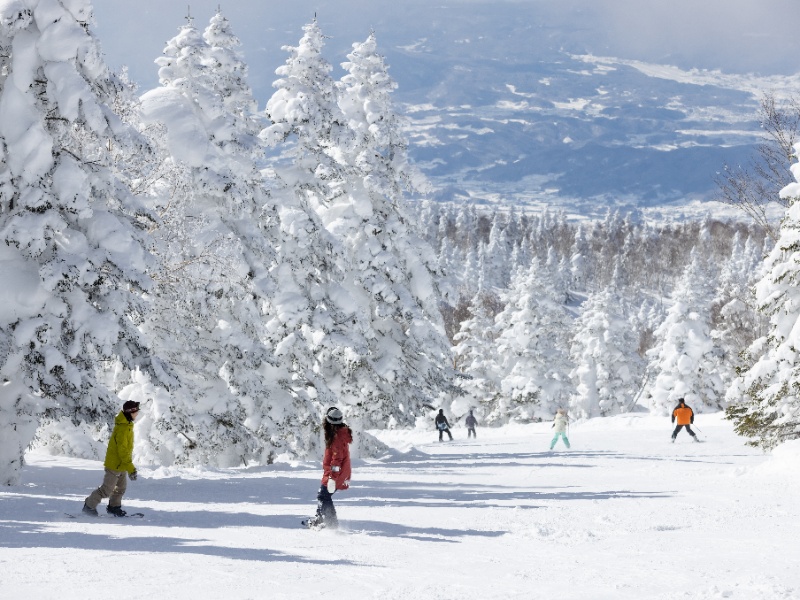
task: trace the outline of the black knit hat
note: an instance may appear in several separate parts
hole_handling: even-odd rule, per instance
[[[127,413],[131,413],[139,410],[140,404],[139,402],[131,401],[126,401],[123,405],[123,412]]]

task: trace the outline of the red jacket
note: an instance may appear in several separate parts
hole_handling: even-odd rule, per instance
[[[348,489],[351,475],[351,467],[349,445],[352,441],[352,432],[349,427],[341,427],[337,431],[330,447],[326,448],[323,459],[323,475],[321,483],[325,487],[329,479],[332,475],[336,482],[336,490],[343,490]]]

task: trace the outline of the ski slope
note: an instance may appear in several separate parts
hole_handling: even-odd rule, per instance
[[[140,469],[141,479],[130,483],[124,508],[146,513],[144,519],[67,519],[64,512],[79,514],[83,499],[102,479],[102,466],[96,462],[31,453],[20,486],[0,489],[0,598],[82,600],[88,597],[198,599],[292,599],[324,597],[392,600],[548,598],[571,599],[800,599],[800,515],[799,490],[800,442],[787,443],[771,456],[745,446],[720,415],[697,415],[696,424],[705,443],[693,443],[685,431],[671,444],[669,419],[637,414],[589,421],[570,427],[571,449],[548,450],[551,433],[548,423],[478,429],[478,440],[466,440],[466,429],[454,428],[455,442],[437,443],[435,430],[375,432],[393,451],[379,460],[355,461],[353,488],[334,497],[343,529],[317,532],[300,529],[299,521],[313,512],[320,468],[314,463],[279,464],[266,468],[223,470]]]

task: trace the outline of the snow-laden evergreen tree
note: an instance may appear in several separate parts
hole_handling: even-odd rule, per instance
[[[240,144],[250,146],[256,151],[258,147],[254,139],[262,129],[263,123],[257,112],[257,105],[248,82],[248,67],[238,50],[241,43],[233,31],[229,20],[218,10],[203,33],[203,38],[210,48],[206,55],[207,66],[213,74],[212,83],[216,92],[221,98],[226,111],[234,120],[235,133],[232,137]]]
[[[382,424],[387,417],[396,421],[410,423],[415,415],[421,414],[422,405],[435,402],[440,393],[450,386],[449,346],[439,308],[439,295],[435,282],[440,276],[432,250],[415,230],[407,216],[405,194],[416,191],[415,172],[409,164],[406,141],[401,129],[402,120],[394,110],[391,94],[396,87],[383,57],[378,53],[375,35],[371,33],[365,42],[355,44],[342,67],[348,72],[339,83],[339,104],[353,134],[350,147],[345,147],[349,177],[342,194],[317,208],[327,228],[341,241],[353,268],[354,283],[365,291],[363,310],[375,335],[368,340],[370,360],[380,380],[370,392],[362,381],[361,391],[372,424]]]
[[[470,408],[481,407],[499,402],[500,384],[496,369],[494,330],[494,315],[491,309],[492,299],[479,285],[479,291],[472,300],[468,308],[470,316],[461,322],[459,331],[454,337],[453,355],[455,368],[459,376],[457,385],[462,391],[449,407],[451,413],[457,417],[465,414]]]
[[[330,76],[331,66],[322,55],[323,37],[317,22],[304,26],[304,34],[297,47],[285,46],[290,57],[277,70],[276,91],[267,103],[266,114],[272,124],[261,132],[261,138],[280,152],[282,158],[274,166],[280,182],[274,189],[284,242],[279,250],[275,275],[279,285],[278,305],[283,307],[267,327],[285,337],[278,347],[279,354],[293,357],[294,379],[314,389],[322,409],[334,402],[342,404],[346,414],[364,419],[363,426],[382,425],[390,418],[408,422],[412,417],[409,407],[394,406],[392,414],[383,414],[389,390],[385,390],[398,349],[388,345],[381,354],[384,365],[370,359],[370,342],[380,334],[372,326],[368,293],[357,281],[351,257],[335,227],[334,203],[348,194],[348,181],[352,181],[356,170],[346,161],[353,146],[353,133],[338,105],[336,87]],[[389,298],[394,293],[388,285],[383,291]],[[362,201],[360,205],[369,212],[372,206]],[[346,211],[352,209],[348,200],[343,206]],[[319,215],[325,216],[330,231]]]
[[[781,223],[779,239],[765,261],[764,275],[755,288],[757,306],[763,315],[769,319],[769,330],[766,335],[755,340],[748,350],[753,364],[729,388],[726,397],[731,404],[727,410],[727,416],[734,422],[737,433],[750,439],[748,444],[769,450],[785,441],[800,438],[800,360],[798,356],[800,324],[800,201],[800,162],[791,166],[796,182],[787,186],[781,192],[781,196],[791,202]],[[795,145],[795,153],[800,156],[800,145]]]
[[[586,238],[583,224],[581,223],[577,228],[573,245],[570,252],[570,287],[577,292],[585,292],[589,275],[589,248]]]
[[[493,218],[488,241],[486,245],[484,262],[486,282],[487,287],[507,288],[510,282],[509,261],[510,251],[512,247],[507,238],[503,221],[503,217],[499,211],[495,211]]]
[[[755,339],[764,335],[766,323],[757,309],[753,286],[759,273],[759,268],[763,263],[760,252],[749,237],[743,244],[738,232],[733,238],[730,258],[722,266],[715,297],[712,303],[712,318],[715,326],[711,334],[715,344],[720,349],[717,369],[720,373],[727,388],[732,383],[738,372],[749,366],[745,361],[747,357],[746,351]]]
[[[441,247],[442,240],[437,235],[439,224],[439,220],[440,208],[438,203],[426,199],[416,203],[417,209],[416,215],[418,216],[417,221],[420,226],[420,230],[424,238],[435,248]]]
[[[272,123],[261,132],[262,139],[271,147],[291,140],[291,156],[295,169],[305,177],[292,184],[304,192],[305,200],[315,209],[328,203],[344,192],[344,184],[347,178],[347,164],[342,153],[353,146],[353,132],[339,106],[336,85],[330,74],[333,66],[323,57],[324,37],[315,19],[303,28],[304,34],[296,47],[284,46],[290,58],[275,71],[279,78],[272,85],[277,89],[267,103],[266,115]]]
[[[466,248],[471,249],[475,248],[479,233],[478,229],[479,225],[478,221],[477,210],[474,204],[462,204],[459,208],[456,218],[456,223],[455,225],[459,241],[464,244]],[[421,222],[421,227],[424,227]]]
[[[585,301],[581,314],[575,323],[571,349],[571,359],[575,366],[571,374],[575,388],[575,394],[570,401],[570,414],[577,418],[588,418],[618,414],[629,410],[638,390],[643,369],[643,362],[637,351],[639,341],[637,332],[632,328],[624,312],[622,299],[617,289],[612,286],[603,291],[593,294]]]
[[[670,414],[678,399],[682,397],[697,412],[720,409],[724,402],[724,390],[720,373],[715,368],[718,363],[718,351],[711,336],[710,306],[714,291],[714,280],[703,259],[693,249],[692,258],[674,292],[671,305],[664,321],[655,332],[656,344],[647,354],[651,359],[649,367],[655,375],[650,392],[650,408],[658,414]]]
[[[546,270],[535,260],[527,270],[521,270],[513,275],[511,287],[500,295],[505,307],[495,318],[497,368],[502,392],[499,398],[490,404],[487,422],[525,421],[533,418],[550,416],[558,407],[566,407],[573,389],[569,374],[572,368],[569,358],[568,342],[572,318],[565,308],[563,300],[546,276]]]
[[[409,163],[408,144],[403,131],[404,119],[396,113],[391,95],[398,86],[389,73],[384,57],[378,53],[376,36],[372,32],[364,42],[353,44],[351,53],[347,55],[348,61],[341,64],[347,73],[339,83],[338,102],[348,125],[354,134],[350,154],[350,161],[356,167],[365,187],[374,195],[381,195],[385,201],[395,204],[394,210],[401,210],[406,192],[419,192],[419,186],[423,184],[422,177]]]
[[[4,265],[7,261],[32,295],[17,302],[23,308],[6,310],[0,328],[2,332],[2,395],[0,399],[0,445],[20,452],[14,457],[4,450],[0,466],[0,482],[15,482],[23,453],[43,406],[49,418],[70,417],[75,423],[111,419],[119,408],[119,401],[105,384],[106,365],[116,363],[149,369],[150,355],[138,327],[147,311],[141,296],[152,285],[147,273],[151,264],[145,226],[152,218],[114,171],[110,148],[135,143],[135,136],[109,109],[120,82],[108,71],[91,30],[91,6],[88,0],[26,0],[0,3],[0,41],[3,66],[0,76],[0,146],[4,162],[0,174],[0,227]]]
[[[233,77],[230,68],[235,57],[221,61],[222,52],[207,43],[190,20],[168,44],[157,62],[162,86],[142,96],[144,118],[162,128],[164,163],[173,165],[170,175],[151,190],[163,209],[163,224],[157,231],[162,269],[153,303],[158,307],[144,327],[157,339],[160,353],[168,358],[178,381],[171,394],[155,394],[153,408],[139,426],[159,461],[228,465],[270,461],[276,452],[305,455],[317,442],[308,434],[317,422],[318,411],[303,385],[293,386],[287,365],[274,357],[281,335],[270,336],[268,322],[280,292],[275,279],[276,249],[280,242],[275,206],[271,205],[254,158],[253,116],[247,112],[255,106],[249,88],[241,77]],[[220,40],[218,13],[209,27],[213,41]],[[242,63],[235,74],[242,75],[247,71]],[[149,383],[143,380],[137,383],[143,390]]]

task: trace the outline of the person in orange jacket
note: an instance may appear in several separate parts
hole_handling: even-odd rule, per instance
[[[692,437],[695,442],[699,441],[696,435],[692,430],[690,426],[694,420],[694,415],[693,410],[689,406],[685,404],[684,398],[680,398],[677,405],[673,411],[671,419],[674,424],[677,418],[677,425],[672,434],[672,442],[674,442],[680,430],[685,427],[687,431]]]
[[[338,490],[345,490],[349,488],[351,473],[351,466],[349,446],[353,442],[352,431],[344,422],[342,413],[337,407],[332,407],[327,410],[323,424],[326,447],[323,458],[323,474],[319,491],[317,496],[318,504],[315,516],[302,523],[308,527],[318,529],[323,528],[334,529],[338,528],[338,519],[332,498],[333,494]]]

